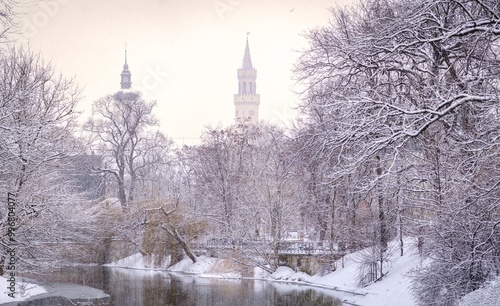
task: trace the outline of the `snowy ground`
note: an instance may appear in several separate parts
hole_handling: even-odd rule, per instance
[[[138,253],[132,255],[109,264],[105,264],[104,266],[113,267],[128,268],[133,269],[156,270],[166,270],[170,264],[170,259],[166,258],[163,262],[163,264],[159,266],[155,266],[152,262],[154,262],[154,258],[147,258]]]
[[[49,298],[54,299],[54,298],[58,299],[66,305],[70,301],[74,301],[74,305],[87,302],[90,300],[103,302],[107,302],[110,296],[101,290],[81,285],[66,283],[51,283],[50,286],[43,287],[39,285],[30,283],[22,282],[16,279],[16,291],[13,297],[9,296],[10,290],[6,289],[9,286],[8,279],[0,277],[1,294],[0,295],[0,305],[18,305],[18,302],[23,301],[31,301],[27,303],[35,303],[34,300],[41,300]]]
[[[486,306],[500,306],[500,277],[497,277],[497,279],[487,284],[482,288],[468,294],[460,301],[459,306],[479,306],[477,305]]]
[[[0,276],[0,304],[3,304],[13,302],[23,301],[33,296],[44,293],[47,291],[40,286],[23,282],[21,282],[17,277],[16,282],[16,293],[14,294],[14,298],[8,295],[12,291],[8,290],[9,284],[8,279]]]
[[[197,275],[201,277],[220,278],[241,278],[240,274],[235,272],[231,267],[230,261],[203,256],[199,257],[196,263],[193,263],[188,257],[181,261],[170,267],[169,268],[170,259],[166,258],[161,266],[155,266],[151,264],[151,260],[143,256],[139,253],[137,253],[109,264],[103,266],[112,267],[127,268],[131,269],[171,271],[172,272],[181,272],[183,273]]]

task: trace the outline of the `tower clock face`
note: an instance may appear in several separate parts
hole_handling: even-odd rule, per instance
[[[249,111],[250,116],[253,116],[254,115],[254,111],[252,110]]]

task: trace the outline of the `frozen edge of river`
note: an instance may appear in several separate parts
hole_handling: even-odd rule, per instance
[[[8,297],[13,300],[6,299],[8,296],[0,298],[0,304],[5,306],[24,305],[34,301],[40,300],[55,301],[60,302],[64,301],[83,302],[92,301],[94,305],[108,305],[109,301],[110,295],[105,293],[101,290],[87,286],[68,283],[46,283],[30,280],[24,283],[37,289],[27,293],[25,296],[14,299]]]

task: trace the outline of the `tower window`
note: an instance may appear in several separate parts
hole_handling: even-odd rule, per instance
[[[249,87],[249,92],[251,93],[255,93],[253,91],[253,87],[251,81],[249,84],[250,89]]]
[[[246,93],[246,83],[243,83],[243,93]]]

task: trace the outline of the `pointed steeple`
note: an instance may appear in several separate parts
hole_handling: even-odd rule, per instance
[[[248,38],[249,32],[247,32],[246,46],[245,48],[244,57],[242,63],[242,68],[245,69],[253,69],[250,52],[249,47]]]
[[[242,67],[237,70],[238,86],[238,93],[234,95],[235,115],[236,123],[246,123],[257,124],[259,120],[259,115],[260,95],[256,93],[256,84],[257,72],[255,68],[253,67],[250,54],[248,39],[248,32],[247,37],[245,51],[242,63]]]
[[[131,72],[129,71],[129,67],[127,61],[127,51],[125,47],[125,61],[123,67],[123,69],[121,75],[121,89],[130,89],[131,87]]]
[[[125,59],[124,68],[127,69],[128,69],[127,56],[127,51],[125,47]]]

